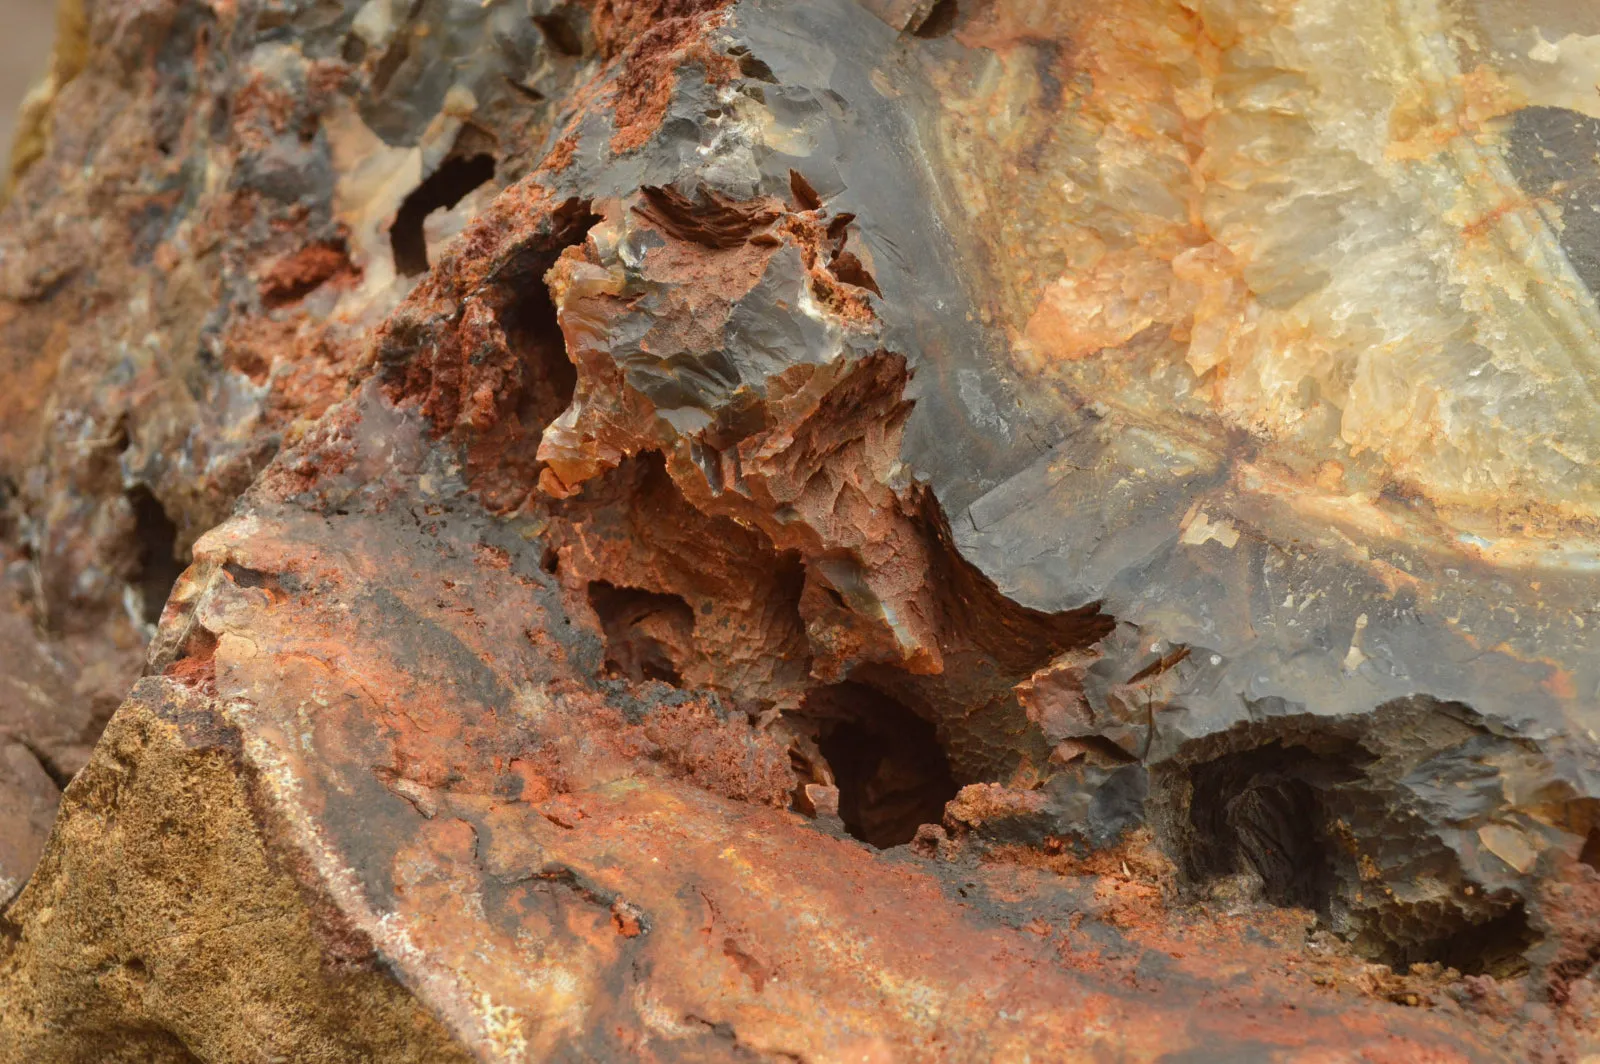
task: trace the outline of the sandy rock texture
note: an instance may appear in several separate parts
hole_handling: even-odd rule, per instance
[[[1591,1061],[1600,1051],[1600,686],[1596,370],[1600,362],[1599,24],[1582,4],[1292,0],[486,0],[68,2],[47,77],[23,114],[0,237],[0,1061]]]

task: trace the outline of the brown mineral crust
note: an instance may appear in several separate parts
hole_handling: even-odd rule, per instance
[[[687,502],[655,458],[632,459],[588,485],[582,496],[554,510],[547,536],[551,567],[566,593],[569,611],[578,616],[592,610],[607,638],[607,660],[618,665],[631,658],[636,665],[617,670],[641,680],[638,652],[630,653],[630,645],[639,642],[638,624],[624,624],[626,611],[638,603],[658,618],[666,612],[681,613],[684,637],[656,645],[646,665],[679,685],[720,689],[758,706],[795,701],[806,683],[810,653],[798,606],[804,575],[795,557],[777,552],[762,533],[724,517],[706,515]]]
[[[370,341],[370,329],[398,299],[384,228],[411,188],[375,188],[366,178],[384,144],[363,126],[352,105],[375,90],[372,65],[337,59],[339,30],[302,13],[243,7],[220,9],[167,0],[150,6],[66,5],[52,76],[10,175],[0,238],[0,487],[21,519],[17,534],[31,544],[6,583],[43,656],[91,663],[105,689],[80,683],[92,712],[58,702],[70,730],[95,731],[138,671],[138,647],[190,542],[222,517],[275,453],[348,392],[351,370]],[[491,152],[510,156],[544,137],[553,105],[516,94],[501,82],[476,96],[497,118]],[[428,89],[403,74],[383,87],[391,102]],[[463,77],[500,58],[453,56]],[[498,46],[500,56],[540,45],[526,35]],[[421,41],[437,11],[410,16]],[[575,62],[553,72],[545,87],[575,75]],[[446,120],[437,135],[447,149],[455,128]],[[430,111],[409,136],[422,136]]]
[[[274,262],[260,280],[262,302],[267,309],[275,309],[298,301],[324,284],[338,279],[347,284],[359,281],[360,273],[350,263],[347,250],[339,240],[313,243]]]
[[[540,276],[562,249],[580,239],[588,224],[587,205],[574,200],[556,201],[538,181],[525,181],[507,190],[471,224],[443,260],[418,284],[395,314],[379,329],[370,359],[383,372],[390,397],[398,403],[413,400],[440,433],[475,424],[480,429],[491,427],[497,414],[495,385],[511,374],[514,362],[504,337],[482,332],[495,326],[495,312],[513,297],[513,284],[519,287]],[[477,328],[467,337],[489,347],[493,363],[480,371],[471,362],[478,352],[453,335],[454,330]],[[473,312],[489,316],[480,324],[467,318]]]
[[[248,318],[231,323],[220,339],[224,366],[240,373],[265,390],[257,427],[264,432],[278,432],[282,441],[292,443],[296,436],[348,393],[352,369],[358,364],[367,342],[363,331],[338,321],[314,322],[299,314],[277,314],[270,317]],[[217,478],[224,493],[241,493],[257,471],[246,468]]]
[[[648,448],[665,449],[675,484],[702,510],[761,528],[779,550],[796,551],[809,562],[802,608],[815,657],[809,667],[818,680],[839,679],[856,667],[882,663],[915,674],[941,675],[946,651],[963,657],[951,690],[924,691],[895,673],[879,679],[888,687],[906,690],[932,716],[971,710],[971,690],[990,682],[993,671],[1018,669],[1017,675],[984,698],[997,698],[1055,651],[1093,641],[1099,621],[1032,618],[1001,606],[985,583],[954,563],[927,499],[908,498],[887,485],[900,448],[898,432],[909,406],[901,396],[908,380],[903,361],[887,354],[824,367],[796,366],[769,382],[765,396],[752,393],[690,442],[664,434],[662,421],[650,422],[633,387],[614,384],[613,356],[595,345],[597,318],[631,314],[629,294],[602,288],[596,293],[553,277],[569,349],[579,369],[575,425],[564,418],[545,433],[546,489],[565,496],[603,460]],[[815,278],[818,235],[846,233],[850,218],[819,219],[814,192],[795,178],[799,213],[783,213],[769,200],[742,203],[649,190],[635,214],[669,242],[646,255],[643,270],[658,295],[637,363],[669,369],[687,355],[713,349],[723,320],[781,247],[797,246]],[[1000,750],[1016,739],[992,737],[970,751],[973,759],[1017,760]],[[833,305],[843,328],[856,329],[872,320],[849,301]],[[556,272],[577,278],[581,259],[566,256]],[[1018,654],[1002,649],[1014,629]],[[859,581],[869,593],[848,604]],[[1049,751],[1045,748],[1031,755],[1040,769]],[[582,465],[567,461],[566,454],[582,455]]]
[[[395,400],[414,402],[440,433],[456,432],[470,437],[469,477],[492,510],[505,511],[521,507],[538,476],[537,437],[563,404],[563,383],[571,373],[541,278],[565,248],[578,241],[593,220],[586,204],[574,200],[552,201],[540,185],[529,182],[509,190],[463,234],[459,244],[419,286],[380,333],[371,351]],[[422,358],[410,358],[413,349],[425,352]]]
[[[730,0],[596,0],[590,19],[602,57],[617,67],[610,111],[614,131],[609,145],[618,154],[640,149],[657,131],[671,101],[679,68],[692,64],[700,66],[709,82],[723,82],[738,74],[737,62],[707,45],[704,37]]]
[[[567,133],[557,140],[542,164],[542,168],[552,174],[559,174],[571,164],[577,149],[577,137],[572,133]]]
[[[642,202],[633,210],[673,240],[689,242],[713,249],[726,250],[747,245],[757,233],[768,228],[786,213],[784,205],[774,197],[764,197],[748,202],[733,201],[718,193],[701,190],[696,202],[674,188],[648,187],[642,190]]]
[[[709,13],[713,13],[727,6],[726,0],[591,0],[591,26],[603,57],[610,60],[652,30],[664,31],[681,38],[699,34],[704,28],[694,20]]]
[[[787,809],[796,783],[787,745],[770,733],[754,730],[743,716],[728,720],[720,719],[712,707],[703,702],[689,701],[653,712],[644,726],[644,735],[658,748],[657,756],[697,784],[724,797]]]
[[[1548,994],[1556,1005],[1567,1004],[1574,990],[1600,961],[1600,922],[1595,917],[1600,911],[1600,869],[1591,855],[1589,860],[1564,858],[1543,886],[1540,910],[1546,928],[1547,944],[1541,949],[1543,966],[1548,973]]]
[[[853,216],[844,213],[830,219],[825,213],[808,210],[788,215],[781,226],[793,238],[812,281],[812,291],[816,298],[844,322],[865,326],[872,322],[874,315],[867,291],[880,295],[873,280],[857,256],[844,250]]]
[[[686,1052],[763,1052],[812,1059],[854,1054],[963,1060],[1022,1051],[1080,1054],[1083,1029],[1110,1031],[1115,1054],[1149,1058],[1194,1047],[1342,1045],[1371,1059],[1479,1060],[1424,1016],[1400,1034],[1355,998],[1333,1009],[1239,985],[1210,1003],[1141,963],[1139,990],[1104,984],[1116,962],[1088,963],[1089,943],[1072,950],[1088,979],[1058,965],[1055,944],[1003,916],[1054,890],[1047,876],[998,884],[979,908],[953,902],[967,872],[945,880],[938,864],[886,863],[863,845],[805,829],[793,814],[714,797],[652,769],[655,759],[582,677],[557,678],[570,666],[504,637],[548,609],[533,555],[507,540],[506,557],[484,568],[480,525],[417,524],[377,513],[340,518],[270,506],[213,533],[196,549],[204,592],[187,598],[193,621],[216,634],[217,699],[144,683],[116,727],[142,736],[143,755],[115,728],[74,793],[90,809],[117,763],[137,765],[141,790],[118,798],[131,845],[166,802],[171,726],[155,727],[149,702],[193,736],[244,730],[258,807],[283,824],[264,835],[311,894],[335,899],[357,941],[368,940],[464,1043],[489,1058],[573,1052],[667,1060]],[[168,947],[138,949],[121,923],[82,928],[99,880],[44,874],[13,913],[23,930],[15,964],[47,934],[76,933],[96,956],[139,956],[150,982],[140,997],[106,1000],[107,988],[59,972],[46,1001],[79,1008],[81,1044],[131,1026],[214,1053],[223,1042],[244,1055],[267,1046],[278,1027],[224,1023],[202,1037],[181,1002],[186,973]],[[242,971],[231,945],[256,946],[255,932],[188,935],[198,914],[175,914],[181,943],[203,942],[236,995],[249,999],[251,970],[276,979],[280,944]],[[645,725],[670,762],[694,753],[709,719],[702,706]],[[259,914],[261,934],[307,925],[302,908],[248,899],[227,911]],[[214,752],[189,787],[237,786],[229,755]],[[328,985],[296,1030],[343,1015],[349,998],[325,993]],[[234,822],[211,810],[186,820],[210,840]],[[46,882],[58,916],[40,925]],[[324,706],[302,737],[299,709]],[[325,1058],[346,1059],[355,1028]],[[405,454],[412,429],[386,432]],[[921,1017],[932,1007],[942,1019],[934,1035]]]

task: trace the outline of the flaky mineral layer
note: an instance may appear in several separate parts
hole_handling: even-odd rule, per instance
[[[1557,0],[1078,0],[529,0],[103,2],[66,5],[51,76],[29,104],[0,230],[0,891],[0,1061],[691,1060],[1588,1060],[1600,1053],[1600,678],[1595,373],[1600,255],[1600,16]]]

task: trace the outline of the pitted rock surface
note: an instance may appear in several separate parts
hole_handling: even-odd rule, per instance
[[[1592,365],[1600,348],[1591,214],[1598,24],[1577,5],[1296,0],[892,3],[672,0],[389,4],[163,1],[70,7],[50,79],[32,101],[0,228],[0,610],[0,895],[0,1060],[1583,1060],[1600,1053],[1600,745]]]

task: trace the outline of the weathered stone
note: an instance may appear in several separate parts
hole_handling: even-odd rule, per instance
[[[51,849],[22,900],[8,914],[23,936],[6,947],[4,1060],[168,1062],[270,1060],[467,1060],[430,1015],[389,977],[365,940],[321,900],[306,893],[287,860],[292,851],[270,847],[270,828],[254,798],[239,741],[208,702],[169,680],[142,679],[107,730],[93,760],[68,789]]]
[[[69,777],[148,638],[144,677],[65,793],[55,835],[0,939],[0,1030],[14,1059],[1184,1059],[1565,1060],[1600,1052],[1600,714],[1593,628],[1593,406],[1592,47],[1600,29],[1563,4],[1330,5],[1322,0],[936,5],[773,0],[312,6],[163,4],[86,10],[76,74],[52,89],[49,123],[0,230],[0,418],[5,602],[23,662],[0,694],[1,728]]]
[[[21,743],[8,743],[0,747],[0,896],[9,901],[21,888],[35,867],[55,817],[60,791],[30,750]]]

